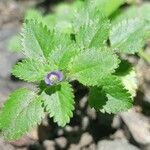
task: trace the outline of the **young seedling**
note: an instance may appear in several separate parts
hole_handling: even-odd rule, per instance
[[[21,40],[22,40],[22,52],[25,57],[23,61],[18,63],[12,70],[13,75],[28,82],[31,82],[37,85],[37,90],[34,91],[24,88],[19,89],[13,92],[9,97],[1,111],[0,116],[0,127],[3,137],[8,140],[13,140],[17,139],[41,122],[44,117],[46,111],[58,125],[63,127],[68,123],[73,115],[74,105],[75,105],[73,89],[70,83],[76,80],[86,86],[90,89],[88,100],[90,106],[98,111],[109,113],[116,113],[126,111],[132,107],[133,101],[133,97],[135,96],[136,84],[135,73],[133,68],[127,62],[120,59],[119,54],[133,54],[139,50],[148,36],[150,23],[144,19],[132,18],[121,21],[116,21],[112,27],[109,20],[107,17],[122,4],[123,0],[117,0],[115,7],[112,7],[105,12],[104,7],[98,10],[99,3],[87,3],[85,8],[77,13],[75,18],[72,21],[72,29],[71,33],[58,32],[56,28],[52,29],[45,25],[42,20],[30,19],[25,21],[23,28]],[[105,8],[110,3],[104,3]],[[110,39],[110,46],[108,43],[108,39]],[[70,38],[72,34],[75,38]],[[102,15],[101,9],[104,11]]]

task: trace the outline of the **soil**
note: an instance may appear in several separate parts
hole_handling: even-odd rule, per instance
[[[88,90],[77,82],[72,83],[75,90],[75,94],[76,108],[74,112],[74,116],[69,124],[63,128],[58,127],[50,118],[46,117],[39,126],[26,135],[23,136],[20,140],[16,141],[10,143],[0,138],[0,150],[81,150],[127,150],[150,150],[150,92],[150,64],[139,58],[135,57],[131,58],[131,59],[136,68],[136,70],[139,76],[140,88],[137,95],[135,99],[135,105],[131,111],[123,113],[117,115],[113,115],[98,113],[87,105],[87,96]],[[15,0],[17,1],[11,0],[1,0],[0,3],[0,71],[0,106],[1,108],[10,93],[17,88],[23,86],[28,87],[34,89],[34,85],[26,83],[22,81],[15,80],[11,75],[11,70],[14,65],[22,58],[22,55],[14,53],[9,52],[7,48],[7,43],[10,38],[14,35],[20,31],[20,27],[22,23],[23,17],[24,12],[31,6],[35,6],[39,8],[45,9],[45,11],[50,11],[53,5],[60,2],[59,0],[55,1],[56,0],[51,1],[47,0],[43,2],[42,0]],[[150,53],[150,44],[147,44],[146,49],[147,52]]]

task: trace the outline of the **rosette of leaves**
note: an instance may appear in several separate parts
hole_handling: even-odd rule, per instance
[[[18,63],[13,69],[12,74],[25,81],[30,82],[38,85],[38,89],[34,91],[24,88],[19,89],[13,92],[9,97],[1,111],[0,116],[0,129],[5,139],[10,140],[14,140],[19,138],[24,134],[40,123],[45,114],[45,112],[49,114],[58,125],[63,127],[68,123],[73,115],[74,105],[75,105],[73,89],[70,83],[75,80],[90,88],[88,101],[91,107],[96,109],[98,111],[109,113],[116,113],[126,111],[132,107],[133,97],[135,96],[136,84],[132,82],[132,86],[129,86],[131,80],[136,78],[132,68],[128,64],[120,60],[118,56],[119,48],[118,44],[112,44],[113,48],[107,45],[107,41],[109,38],[111,28],[110,21],[98,10],[92,10],[85,9],[80,12],[72,25],[74,31],[71,35],[59,32],[55,30],[51,30],[45,25],[43,25],[42,21],[33,20],[29,20],[24,23],[22,34],[22,52],[26,58],[23,61]],[[132,48],[131,51],[123,49],[124,53],[133,54]],[[124,38],[120,38],[118,42],[124,42]],[[73,33],[74,38],[70,38]]]

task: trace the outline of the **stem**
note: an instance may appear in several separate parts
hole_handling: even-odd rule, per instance
[[[141,51],[139,51],[138,55],[142,58],[147,62],[150,64],[150,55],[146,54],[142,49]]]

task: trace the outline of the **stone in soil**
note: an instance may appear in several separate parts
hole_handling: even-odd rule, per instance
[[[89,145],[88,149],[85,150],[96,150],[96,144],[92,143],[93,144]]]
[[[119,115],[115,115],[112,122],[111,127],[115,129],[116,129],[120,128],[121,124],[121,120]]]
[[[55,150],[55,142],[51,140],[45,140],[43,143],[43,145],[45,149],[46,150]]]
[[[140,113],[136,112],[135,111],[134,109],[127,112],[121,113],[121,115],[120,115],[122,119],[124,128],[125,129],[125,133],[130,141],[140,146],[141,148],[146,149],[150,146],[150,122],[149,118],[148,118]]]
[[[87,110],[87,113],[88,117],[92,120],[94,120],[98,117],[97,116],[95,109],[91,108],[90,107],[90,106],[88,106],[86,112]]]
[[[93,142],[93,137],[87,132],[85,133],[82,134],[82,135],[79,143],[80,147],[85,147],[89,145]]]
[[[138,75],[140,84],[141,86],[141,90],[142,92],[143,90],[143,94],[141,91],[140,95],[139,94],[137,98],[139,99],[138,102],[139,100],[139,105],[142,105],[143,109],[143,112],[146,114],[150,115],[150,93],[149,95],[150,87],[150,68],[148,63],[147,63],[142,59],[140,59],[137,66],[136,67],[136,71]],[[147,53],[150,53],[150,45],[149,45],[147,50],[145,50],[149,52]]]
[[[35,144],[30,145],[25,149],[27,150],[45,150],[42,145],[38,142],[33,143]],[[18,150],[17,148],[16,150]],[[22,150],[21,148],[20,150]]]
[[[142,104],[143,111],[145,114],[150,116],[150,97],[146,95],[145,96],[143,99]]]
[[[87,131],[85,134],[84,132],[81,136],[80,141],[76,144],[72,144],[69,146],[69,150],[82,150],[80,149],[85,150],[83,149],[88,150],[94,150],[96,149],[90,149],[90,146],[92,148],[96,145],[93,143],[93,138]]]
[[[127,141],[126,137],[123,130],[122,129],[118,129],[114,134],[109,137],[114,140],[118,139],[119,141],[119,139],[122,140]]]
[[[121,140],[116,140],[112,141],[108,140],[101,140],[103,141],[99,141],[97,146],[97,150],[140,150],[140,149],[133,145],[131,145],[131,144]]]
[[[15,148],[10,144],[6,142],[0,138],[0,150],[15,150]]]
[[[87,96],[85,96],[79,101],[79,105],[81,109],[84,109],[87,103]]]
[[[82,148],[82,150],[96,150],[96,144],[92,143],[92,144],[86,147]]]
[[[67,139],[64,137],[58,137],[60,138],[56,138],[55,141],[57,146],[62,149],[65,149],[67,145]]]
[[[82,118],[82,130],[85,131],[89,125],[89,117],[85,116]]]
[[[80,145],[76,144],[71,144],[69,148],[67,149],[70,150],[80,150],[81,149]]]

